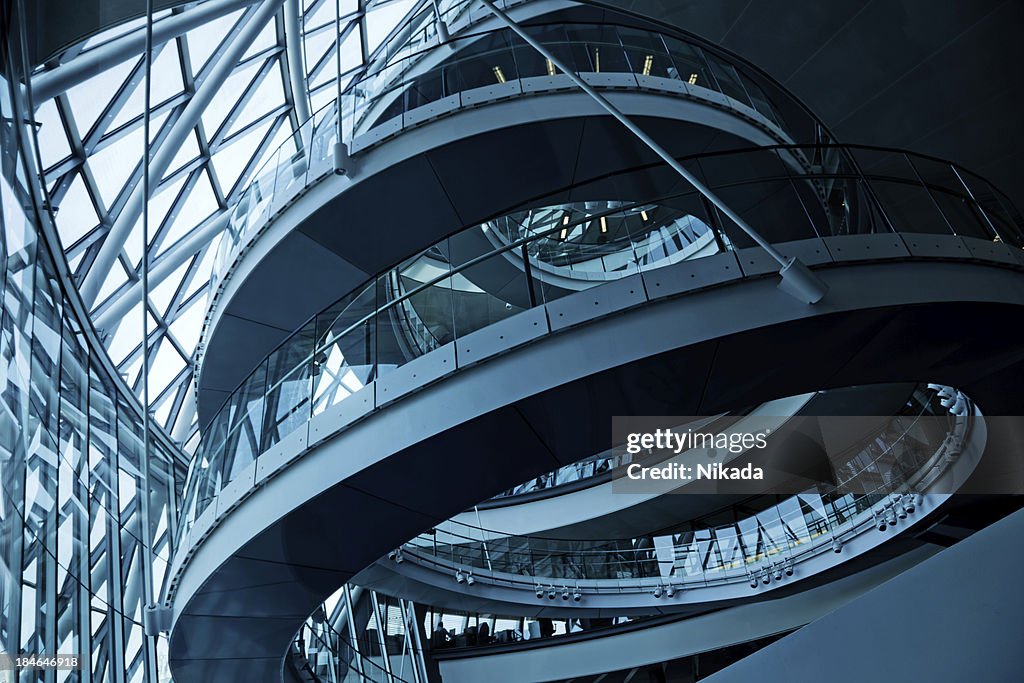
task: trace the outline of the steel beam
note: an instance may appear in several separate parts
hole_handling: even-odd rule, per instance
[[[231,215],[231,211],[224,211],[215,218],[169,249],[150,270],[149,277],[151,287],[156,287],[227,227]],[[108,329],[140,302],[141,281],[136,281],[114,298],[109,305],[93,318],[96,328]]]
[[[301,8],[298,0],[284,0],[284,25],[287,61],[294,108],[296,116],[296,124],[300,125],[311,117],[308,89],[306,85],[305,65],[303,57],[303,38],[300,17]]]
[[[219,91],[241,57],[280,8],[284,0],[263,0],[261,6],[252,13],[188,103],[171,130],[153,154],[150,166],[153,178],[161,179],[179,150],[183,146],[207,107]],[[107,234],[80,288],[83,299],[88,306],[93,306],[98,293],[132,229],[141,214],[146,199],[141,186],[136,185]]]

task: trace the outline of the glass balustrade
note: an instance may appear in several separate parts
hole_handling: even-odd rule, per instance
[[[235,475],[305,422],[404,364],[468,334],[533,307],[618,278],[753,245],[749,237],[692,191],[633,203],[607,200],[539,208],[463,229],[356,288],[313,318],[272,352],[232,394],[208,424],[190,469],[182,521],[186,529]],[[712,154],[684,160],[721,197],[773,244],[808,238],[909,231],[940,235],[961,235],[1022,247],[1024,221],[1004,196],[984,180],[952,164],[892,150],[851,146],[777,146]],[[833,159],[828,170],[804,165],[809,160]]]
[[[761,578],[764,571],[785,569],[817,553],[834,551],[834,541],[866,525],[877,528],[880,520],[889,525],[913,512],[917,497],[927,485],[921,475],[950,464],[940,456],[959,448],[967,433],[967,409],[962,416],[947,414],[936,391],[916,391],[905,414],[894,416],[878,430],[863,437],[844,454],[835,485],[821,485],[789,497],[769,496],[777,502],[761,500],[761,511],[728,524],[703,526],[700,521],[677,533],[610,540],[563,540],[546,537],[508,535],[451,520],[401,546],[402,559],[434,566],[447,573],[456,571],[498,583],[555,592],[576,591],[576,581],[613,580],[616,591],[638,579],[660,579],[679,588]],[[756,499],[744,508],[758,507]]]

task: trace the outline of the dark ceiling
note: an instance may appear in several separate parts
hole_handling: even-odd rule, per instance
[[[1024,208],[1024,92],[1024,0],[606,0],[607,4],[623,7],[667,22],[719,44],[758,65],[791,90],[817,113],[841,141],[903,148],[950,159],[986,177]]]

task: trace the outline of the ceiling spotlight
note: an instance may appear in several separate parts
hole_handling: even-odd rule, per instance
[[[573,592],[572,597],[575,602],[580,602],[582,598],[582,595],[578,588]]]
[[[766,567],[762,572],[761,579],[763,584],[768,585],[771,580],[771,575]]]
[[[784,571],[787,576],[792,576],[794,572],[794,568],[791,560],[787,559],[784,564]]]
[[[468,586],[470,586],[474,585],[475,581],[474,577],[473,577],[472,573],[468,573],[466,577],[466,582]]]
[[[535,591],[537,599],[542,599],[544,596],[544,591],[545,593],[543,586],[539,585],[536,586],[536,591]]]
[[[877,513],[875,513],[876,520],[875,518],[876,527],[878,531],[882,532],[886,531],[887,526],[886,521],[884,515],[880,515]]]
[[[461,571],[462,570],[457,570],[455,576],[456,581],[461,584],[462,583],[466,581],[466,577],[465,576]]]
[[[834,553],[841,553],[843,545],[841,541],[837,538],[832,540],[832,548]]]
[[[891,526],[895,526],[897,522],[897,518],[896,511],[894,506],[889,508],[888,515],[888,524]]]
[[[387,555],[388,559],[393,561],[396,560],[397,554],[398,554],[398,550],[392,550]]]
[[[564,601],[568,601],[570,597],[570,593],[568,589],[569,588],[563,587],[562,593],[561,596]]]
[[[908,514],[914,512],[916,507],[915,500],[915,495],[912,493],[905,496],[903,504],[905,510]]]
[[[666,589],[666,595],[669,599],[670,598],[674,597],[675,591],[675,590],[674,586],[670,584]]]
[[[774,573],[774,577],[776,581],[781,581],[783,576],[781,564],[775,566]]]
[[[549,587],[548,593],[548,597],[550,600],[554,600],[556,596],[556,591],[554,586],[553,585]]]
[[[655,588],[653,592],[653,596],[656,598],[661,598],[662,594],[662,588],[660,585]]]
[[[758,586],[758,580],[756,576],[752,574],[749,575],[749,579],[750,587],[755,590]]]

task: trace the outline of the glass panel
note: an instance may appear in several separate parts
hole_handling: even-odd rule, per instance
[[[455,92],[493,85],[518,78],[518,72],[513,56],[508,34],[504,32],[498,32],[477,40],[463,51],[469,54],[460,54],[460,58],[445,69],[446,85],[450,92]]]
[[[603,25],[567,24],[566,29],[570,40],[580,44],[575,47],[577,54],[584,53],[589,58],[590,68],[585,70],[600,73],[614,73],[631,72],[630,66],[618,37],[615,27]]]
[[[750,100],[735,68],[713,54],[705,53],[720,90],[725,94],[742,104],[753,107],[751,100]]]
[[[623,46],[627,60],[633,73],[638,75],[671,78],[669,71],[673,64],[667,49],[660,35],[638,29],[619,27],[616,32]]]
[[[925,187],[916,182],[903,182],[874,179],[869,179],[874,196],[878,199],[885,214],[898,232],[937,234],[953,234],[944,217],[938,210],[934,199]]]
[[[260,451],[262,429],[264,421],[264,411],[266,388],[267,362],[265,360],[243,383],[236,391],[230,400],[228,407],[231,416],[229,433],[226,440],[223,466],[223,479],[225,483],[232,481],[240,471],[255,460]]]
[[[312,320],[268,358],[267,373],[267,390],[260,453],[264,452],[307,421],[311,414],[311,383],[313,364],[312,350],[315,339],[316,321]]]
[[[664,40],[670,53],[673,64],[667,72],[668,77],[686,81],[691,84],[714,90],[721,90],[712,74],[704,53],[700,48],[665,35]]]
[[[577,63],[577,54],[571,45],[564,25],[556,24],[523,27],[526,32],[545,47],[555,58],[561,61],[568,67],[577,71],[591,71],[589,58],[584,50],[579,56],[583,59],[582,63]],[[530,47],[517,42],[516,59],[523,77],[532,76],[551,76],[557,73],[555,67]]]
[[[783,128],[781,119],[773,104],[763,89],[749,77],[739,70],[736,71],[742,86],[754,109],[781,128]]]
[[[987,240],[991,240],[995,236],[993,227],[957,175],[952,166],[947,163],[920,157],[912,157],[912,163],[921,178],[928,186],[930,192],[947,222],[956,234]]]
[[[1002,240],[1016,247],[1024,247],[1024,219],[1008,199],[987,182],[961,169],[959,173],[986,217]]]
[[[453,296],[452,279],[446,275],[451,271],[446,246],[430,248],[377,279],[377,299],[381,304],[377,319],[377,350],[381,375],[454,340]]]
[[[761,151],[710,156],[700,159],[696,165],[710,187],[729,208],[745,220],[753,229],[770,242],[782,242],[819,236],[790,177],[795,171],[804,172],[797,159],[790,157],[781,158],[774,150]],[[753,241],[723,215],[725,232],[736,246],[754,246]],[[821,183],[816,180],[796,180],[797,184],[811,184],[811,188],[803,187],[804,195],[813,205],[820,204]]]
[[[471,265],[463,265],[459,273],[452,278],[452,294],[454,306],[454,321],[457,337],[461,337],[532,307],[537,301],[537,292],[531,298],[521,250],[511,250],[479,260],[474,260]],[[464,259],[467,254],[471,235],[462,233],[452,238],[453,242],[462,253]]]
[[[695,191],[661,201],[656,205],[640,207],[624,220],[631,236],[633,256],[640,270],[659,268],[683,261],[720,253],[726,249],[725,243],[711,226],[701,197]]]
[[[317,350],[313,360],[313,415],[317,415],[330,406],[338,403],[359,390],[375,378],[375,318],[373,314],[376,298],[375,289],[372,285],[365,287],[333,307],[329,312],[318,318],[318,333]]]

